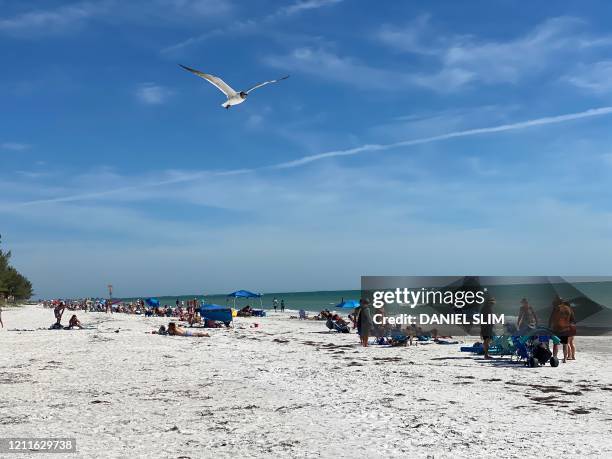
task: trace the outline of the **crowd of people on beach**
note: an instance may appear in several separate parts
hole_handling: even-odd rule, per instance
[[[336,312],[325,309],[310,318],[304,310],[300,310],[299,318],[304,319],[325,321],[328,329],[344,333],[356,330],[362,346],[367,347],[370,343],[370,337],[374,337],[377,344],[409,345],[430,339],[441,344],[454,344],[450,336],[439,336],[436,329],[426,331],[414,325],[405,327],[375,324],[373,314],[384,314],[384,308],[373,311],[368,300],[364,298],[359,301],[359,306],[349,313],[346,319]],[[114,301],[107,299],[84,299],[47,301],[42,304],[46,307],[53,308],[56,321],[50,328],[74,329],[83,327],[76,314],[72,315],[67,326],[63,328],[61,321],[64,310],[75,311],[135,314],[150,317],[168,317],[192,326],[198,324],[208,328],[216,328],[224,325],[200,318],[199,309],[200,300],[195,299],[184,301],[176,300],[175,307],[165,306],[149,306],[141,299],[129,302]],[[552,300],[552,309],[547,323],[543,324],[532,306],[526,298],[521,299],[516,323],[511,330],[508,326],[506,332],[516,335],[528,335],[544,327],[559,338],[553,345],[552,354],[556,359],[561,346],[563,355],[563,362],[576,359],[576,348],[575,343],[576,323],[574,312],[569,301],[557,297]],[[495,334],[493,326],[488,323],[480,326],[484,358],[488,360],[494,358],[488,351]],[[207,336],[209,335],[190,331],[170,322],[168,327],[163,327],[152,333],[180,336]],[[247,305],[239,310],[236,315],[240,317],[249,317],[266,314]],[[484,304],[480,310],[481,314],[493,314],[496,302],[495,298],[491,297]],[[272,308],[277,311],[285,312],[285,302],[275,297],[272,301]],[[3,326],[0,309],[0,326]]]

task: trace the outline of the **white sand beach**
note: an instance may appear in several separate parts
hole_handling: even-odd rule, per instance
[[[235,320],[235,329],[213,329],[210,338],[171,337],[145,334],[170,320],[120,314],[78,313],[87,330],[45,330],[54,320],[52,311],[35,305],[3,310],[4,329],[0,329],[0,437],[44,436],[76,438],[78,453],[69,457],[309,457],[600,457],[612,457],[612,373],[609,366],[612,337],[577,337],[577,361],[554,367],[531,368],[507,364],[508,359],[489,361],[459,351],[459,345],[427,345],[397,348],[379,347],[360,348],[357,335],[328,333],[323,322],[288,320],[289,313]]]

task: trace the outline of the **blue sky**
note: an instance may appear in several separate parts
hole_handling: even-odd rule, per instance
[[[15,265],[30,277],[40,296],[102,295],[111,281],[118,296],[219,292],[237,288],[271,291],[358,288],[360,275],[610,275],[612,215],[612,34],[609,29],[612,13],[607,2],[560,2],[520,7],[511,1],[375,2],[356,0],[313,0],[241,2],[237,0],[65,1],[0,1],[0,166],[0,231],[5,248],[13,249]],[[228,111],[220,108],[224,96],[209,84],[177,67],[180,63],[220,76],[239,89],[260,81],[290,73],[290,79],[254,92],[247,102]]]

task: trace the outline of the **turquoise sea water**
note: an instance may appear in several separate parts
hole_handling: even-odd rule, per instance
[[[279,300],[284,300],[286,309],[317,311],[324,309],[333,309],[334,306],[344,300],[360,298],[360,290],[340,290],[338,291],[302,292],[291,292],[265,293],[261,299],[261,304],[264,309],[272,309],[272,303],[274,296]],[[220,294],[216,295],[193,295],[171,296],[161,296],[155,297],[160,300],[161,305],[174,306],[177,299],[180,301],[185,301],[196,298],[199,300],[204,300],[208,303],[233,306],[234,302],[233,298],[227,299],[226,295]],[[255,308],[260,308],[260,298],[251,298],[249,299],[241,298],[236,300],[236,306],[239,307],[250,305]],[[125,298],[126,302],[135,298]]]
[[[489,286],[490,291],[497,299],[497,313],[516,314],[519,308],[521,298],[526,297],[536,310],[549,307],[553,298],[557,294],[564,298],[573,298],[580,293],[585,294],[596,302],[608,308],[612,308],[612,282],[583,282],[571,284],[529,284]],[[271,309],[273,298],[284,299],[286,309],[317,311],[324,309],[334,309],[334,306],[344,300],[359,299],[361,294],[359,290],[336,290],[338,291],[287,292],[265,293],[261,299],[261,304],[264,309]],[[225,294],[217,294],[213,295],[195,295],[161,296],[157,297],[162,305],[174,306],[177,299],[183,301],[196,298],[209,303],[234,306],[233,299],[227,299]],[[261,306],[258,298],[236,300],[236,307],[242,307],[248,304],[257,308]],[[136,298],[125,298],[126,302]]]

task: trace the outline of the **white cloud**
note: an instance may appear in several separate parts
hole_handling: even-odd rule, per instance
[[[281,15],[291,15],[299,13],[303,11],[317,9],[324,7],[330,6],[341,2],[344,0],[301,0],[285,7],[280,8],[276,14]]]
[[[15,208],[101,199],[116,196],[127,196],[131,199],[137,199],[140,191],[148,194],[153,187],[158,189],[163,185],[182,183],[185,190],[185,183],[202,182],[211,183],[214,178],[238,175],[246,176],[258,172],[298,168],[316,162],[333,158],[347,157],[372,152],[382,152],[400,148],[428,144],[453,139],[481,135],[515,131],[537,127],[568,122],[581,119],[612,114],[612,106],[568,114],[552,116],[482,128],[468,129],[432,136],[411,139],[385,144],[366,144],[352,148],[330,151],[306,156],[296,159],[251,169],[241,169],[222,171],[170,172],[163,177],[152,178],[148,180],[119,180],[116,187],[107,186],[102,190],[33,200],[6,204],[0,207],[1,211]],[[249,194],[243,185],[239,191]],[[136,183],[135,185],[121,186],[122,183]],[[110,181],[107,176],[104,181],[107,185]],[[164,187],[164,195],[168,194],[167,187]],[[110,174],[110,178],[116,178],[115,174]],[[243,197],[240,202],[247,202]]]
[[[28,149],[31,148],[31,145],[25,143],[15,142],[4,142],[0,144],[0,149],[10,150],[15,151],[23,151]]]
[[[435,69],[430,72],[439,82],[429,86],[433,89],[444,88],[444,74],[456,88],[477,80],[488,84],[499,83],[516,83],[522,79],[546,70],[557,62],[563,63],[558,57],[576,54],[592,48],[612,45],[612,36],[593,36],[585,31],[585,22],[575,17],[558,17],[545,20],[530,31],[513,39],[505,40],[488,40],[468,35],[446,35],[433,29],[428,16],[421,16],[404,27],[389,25],[382,26],[377,35],[378,40],[397,51],[416,54],[430,58]]]
[[[37,9],[9,18],[0,19],[0,31],[15,36],[30,36],[47,35],[65,31],[81,24],[85,21],[101,13],[105,8],[102,3],[98,4],[87,2],[81,2],[47,10]]]
[[[82,1],[47,9],[37,8],[8,18],[0,19],[0,32],[19,38],[28,38],[72,32],[92,20],[98,20],[109,24],[126,23],[181,23],[199,21],[204,18],[213,18],[227,14],[232,11],[233,7],[230,0],[132,0],[128,2],[116,0],[100,0],[98,1]]]
[[[158,186],[124,191],[88,203],[57,202],[42,206],[7,209],[8,225],[18,222],[32,232],[11,247],[19,255],[20,267],[33,281],[39,294],[88,295],[95,290],[100,279],[115,279],[124,295],[169,294],[203,288],[217,292],[248,284],[259,290],[339,288],[345,285],[357,287],[359,276],[367,271],[403,275],[467,270],[498,273],[551,274],[564,260],[572,259],[571,274],[604,273],[608,266],[599,254],[612,249],[609,233],[612,229],[612,214],[604,209],[591,207],[579,191],[567,199],[565,178],[550,174],[550,163],[544,158],[534,158],[526,175],[503,169],[493,179],[467,168],[458,171],[432,170],[424,163],[413,165],[430,173],[421,177],[408,174],[407,158],[398,156],[390,164],[378,161],[339,167],[332,162],[287,173],[244,174],[238,187],[234,178],[199,171],[199,180],[193,180],[194,171],[169,171],[146,174],[124,175],[102,171],[61,180],[73,193],[87,183],[94,193],[125,183],[149,182]],[[192,206],[188,218],[168,217],[174,203],[182,209]],[[143,202],[155,202],[154,212],[162,211],[167,217],[147,213],[151,207],[138,205]],[[161,186],[164,182],[184,178],[181,186]],[[474,248],[488,255],[486,259],[474,258]],[[526,269],[524,262],[527,253],[532,262]],[[334,260],[343,260],[340,272]],[[559,228],[558,221],[572,222]],[[574,178],[580,183],[587,174]],[[69,230],[69,242],[62,236]],[[143,269],[133,270],[134,262]],[[217,210],[211,216],[207,209]]]
[[[608,93],[612,92],[612,61],[608,60],[609,61],[601,61],[588,65],[582,64],[575,70],[573,74],[566,75],[563,79],[568,82],[582,89],[596,93]]]
[[[233,34],[242,34],[260,32],[271,24],[284,18],[289,18],[306,11],[313,10],[333,5],[341,2],[344,0],[301,0],[287,6],[281,7],[275,11],[267,15],[257,19],[233,20],[230,25],[210,30],[202,34],[188,38],[182,41],[166,47],[161,50],[162,53],[171,53],[182,50],[191,46],[199,44],[214,37],[223,36]]]
[[[138,99],[143,103],[149,105],[157,105],[164,104],[174,93],[174,91],[170,89],[163,86],[152,83],[142,83],[136,90],[135,94]]]

